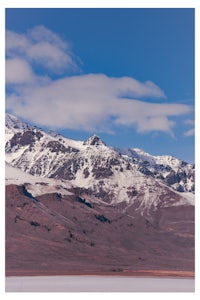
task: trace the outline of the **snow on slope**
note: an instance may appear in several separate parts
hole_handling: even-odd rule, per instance
[[[186,165],[191,166],[193,165],[189,164],[188,164],[179,159],[169,155],[155,156],[152,155],[146,152],[141,149],[137,148],[132,148],[128,149],[118,149],[119,152],[120,150],[122,154],[128,156],[126,157],[131,157],[136,159],[139,161],[144,162],[148,162],[150,166],[159,165],[168,166],[176,170]]]
[[[140,172],[149,176],[160,179],[166,184],[176,190],[180,192],[190,192],[195,193],[195,170],[194,165],[185,162],[172,156],[165,155],[161,156],[154,156],[148,153],[147,153],[140,149],[136,148],[129,149],[116,149],[122,156],[128,159],[137,166]]]
[[[133,148],[133,150],[137,153],[139,158],[141,158],[144,162],[145,160],[147,161],[151,164],[153,165],[157,164],[162,165],[169,165],[174,168],[178,168],[181,167],[182,163],[182,161],[172,156],[167,155],[159,156],[154,156],[148,153],[143,151],[143,150],[137,148]]]
[[[11,166],[6,163],[5,170],[5,179],[6,185],[13,184],[20,185],[25,184],[28,191],[29,192],[35,197],[43,194],[50,193],[59,193],[62,195],[69,195],[73,194],[68,190],[73,187],[71,183],[63,180],[61,180],[50,178],[44,178],[35,176],[28,174],[17,168],[15,168]]]
[[[40,131],[44,136],[44,138],[48,138],[50,140],[54,141],[56,140],[65,145],[65,144],[73,148],[75,148],[81,150],[83,147],[83,141],[78,141],[66,138],[63,136],[54,132],[50,131],[47,133],[38,127],[29,125],[21,121],[21,120],[14,116],[10,114],[6,114],[5,122],[6,128],[5,133],[5,138],[6,138],[5,142],[9,141],[16,133],[22,132],[30,130],[34,132]]]
[[[29,126],[23,123],[9,114],[6,119],[6,135],[8,136],[6,144],[6,162],[14,167],[20,168],[24,172],[34,175],[34,177],[27,178],[27,182],[31,182],[28,190],[34,195],[38,195],[42,192],[48,192],[61,190],[60,193],[66,193],[69,186],[69,181],[73,185],[88,190],[88,192],[106,202],[114,205],[118,203],[125,202],[129,205],[137,202],[138,209],[155,209],[160,205],[168,206],[185,204],[187,205],[195,202],[182,193],[181,194],[174,191],[168,187],[160,180],[141,172],[139,163],[148,159],[153,164],[157,158],[137,149],[127,150],[131,153],[126,153],[120,154],[112,148],[107,147],[101,139],[95,135],[91,137],[86,141],[74,141],[53,133],[49,134],[38,128]],[[17,177],[12,175],[15,171],[8,169],[7,182],[19,180],[24,181],[24,173]],[[178,164],[175,158],[174,165]],[[161,158],[166,162],[167,158]],[[134,158],[131,162],[130,158]],[[44,184],[42,186],[41,180]]]

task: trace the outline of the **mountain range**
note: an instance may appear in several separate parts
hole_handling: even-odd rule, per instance
[[[194,216],[195,166],[171,156],[153,156],[138,148],[124,149],[108,147],[96,134],[84,141],[76,141],[52,132],[48,132],[24,122],[12,115],[6,114],[5,154],[6,164],[6,266],[7,274],[26,274],[52,272],[68,272],[74,270],[101,270],[106,271],[146,269],[194,270]]]

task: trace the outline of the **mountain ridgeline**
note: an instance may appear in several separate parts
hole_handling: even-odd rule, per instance
[[[95,134],[85,141],[76,141],[52,132],[48,133],[36,127],[23,122],[13,115],[6,114],[6,143],[5,147],[6,155],[6,268],[7,274],[56,274],[70,273],[75,270],[83,273],[87,270],[100,270],[108,272],[142,269],[194,270],[194,178],[195,170],[194,166],[171,156],[153,156],[140,149],[118,149],[109,147]]]
[[[96,134],[85,141],[76,141],[68,139],[58,134],[49,134],[36,127],[31,126],[22,122],[14,116],[6,114],[6,162],[12,166],[19,168],[27,173],[37,176],[69,180],[76,186],[86,189],[91,193],[109,203],[119,203],[124,202],[131,203],[140,198],[142,203],[144,199],[147,205],[157,205],[162,194],[162,189],[166,195],[166,190],[182,192],[182,195],[175,193],[176,197],[185,197],[186,193],[194,193],[195,188],[194,183],[194,175],[195,171],[194,166],[171,156],[153,156],[137,148],[131,149],[117,149],[108,147]],[[145,200],[151,190],[151,199],[149,203]]]

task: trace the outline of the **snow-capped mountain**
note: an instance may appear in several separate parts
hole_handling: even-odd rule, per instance
[[[194,270],[194,194],[190,192],[179,192],[166,183],[167,172],[180,170],[186,167],[185,171],[194,170],[189,164],[185,165],[175,158],[165,157],[154,157],[137,149],[123,150],[118,151],[108,147],[96,134],[85,141],[74,141],[52,132],[48,133],[38,128],[22,122],[12,115],[6,115],[6,239],[6,275],[32,275],[77,274],[93,274],[100,272],[104,274],[126,274],[122,272],[137,270]],[[189,180],[186,173],[186,183]],[[142,166],[146,167],[145,171]]]
[[[155,178],[162,180],[166,184],[176,190],[180,192],[190,192],[195,193],[195,165],[187,163],[179,159],[172,156],[167,155],[159,156],[154,156],[148,153],[147,153],[140,149],[136,148],[131,149],[116,149],[116,151],[128,159],[134,164],[138,166],[138,170],[142,173]]]
[[[69,181],[73,185],[79,188],[83,191],[113,205],[118,205],[122,203],[129,206],[134,206],[136,210],[147,211],[151,209],[155,210],[159,207],[166,206],[173,206],[185,204],[193,204],[192,194],[188,198],[188,193],[179,193],[173,190],[169,185],[176,189],[176,183],[184,185],[183,191],[189,191],[194,189],[190,188],[194,182],[193,175],[189,176],[190,174],[194,174],[194,168],[190,165],[169,157],[155,157],[136,149],[131,149],[121,152],[108,147],[96,134],[85,141],[75,141],[56,134],[49,134],[36,127],[30,126],[22,122],[14,116],[6,114],[6,162],[10,165],[34,176]],[[185,174],[185,178],[174,182],[170,182],[170,178],[180,176],[181,171]]]

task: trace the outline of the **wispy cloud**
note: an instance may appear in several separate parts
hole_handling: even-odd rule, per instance
[[[184,133],[184,136],[188,137],[196,135],[195,134],[195,129],[193,128],[189,130]]]
[[[50,77],[51,72],[57,74],[75,68],[79,69],[73,58],[74,57],[66,41],[64,41],[57,35],[43,26],[30,29],[26,34],[19,34],[8,30],[7,34],[6,47],[8,59],[6,65],[6,76],[7,84],[12,87],[12,91],[7,98],[6,103],[8,109],[19,116],[27,118],[39,124],[55,128],[63,128],[80,129],[88,131],[102,131],[113,132],[119,126],[127,126],[135,128],[138,133],[142,133],[154,131],[161,131],[173,136],[173,129],[176,124],[175,117],[192,112],[192,108],[184,104],[176,104],[157,102],[153,103],[143,99],[166,99],[165,93],[157,85],[150,81],[142,82],[130,77],[125,77],[117,78],[109,77],[104,74],[87,74],[75,76],[64,76],[56,80]],[[46,69],[48,76],[42,78],[40,74],[37,74],[34,68],[35,63]]]
[[[194,127],[194,120],[192,119],[187,119],[187,121],[186,119],[184,123],[188,125],[193,125]]]
[[[31,63],[34,63],[39,65],[51,72],[61,74],[70,69],[77,71],[78,67],[76,63],[73,55],[67,42],[62,40],[59,36],[43,26],[37,26],[27,32],[28,33],[22,34],[16,33],[12,31],[6,30],[6,53],[9,58],[17,57],[22,58],[27,60]]]
[[[187,125],[189,125],[193,126],[193,128],[188,130],[184,132],[184,136],[186,137],[190,137],[195,135],[195,128],[194,127],[195,123],[193,119],[186,119],[184,123]]]

